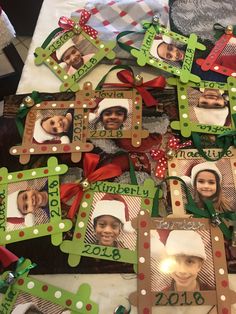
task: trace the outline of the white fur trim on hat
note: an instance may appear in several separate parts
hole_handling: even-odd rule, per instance
[[[121,201],[115,200],[101,200],[96,203],[92,216],[92,221],[94,224],[94,219],[100,216],[107,215],[112,216],[120,220],[123,225],[123,230],[126,232],[130,232],[130,233],[134,232],[134,230],[132,226],[130,221],[126,219],[127,216],[125,204]]]
[[[43,128],[41,124],[42,123],[42,119],[38,119],[37,121],[36,119],[34,130],[33,137],[38,143],[42,143],[46,141],[50,141],[54,139],[55,137],[55,136],[46,132]]]
[[[8,194],[7,207],[7,217],[10,218],[23,218],[24,216],[19,210],[17,205],[17,201],[18,195],[21,190],[18,190],[10,194]]]
[[[116,107],[121,107],[127,110],[127,114],[128,114],[130,110],[129,109],[129,101],[128,99],[106,98],[105,97],[98,105],[98,107],[97,112],[98,116],[105,110],[109,108]]]
[[[166,252],[169,256],[176,255],[183,255],[199,257],[203,259],[204,261],[206,258],[205,247],[202,239],[200,235],[196,232],[192,230],[175,230],[171,231],[167,239],[165,249],[166,247]]]
[[[204,124],[213,125],[223,126],[225,125],[226,119],[229,113],[229,111],[228,107],[221,108],[217,109],[208,109],[206,108],[194,107],[195,114],[197,119],[200,124]]]
[[[63,55],[70,47],[75,46],[75,44],[72,39],[70,39],[66,42],[60,47],[56,50],[56,55],[59,61],[63,61],[61,60]]]
[[[66,144],[70,143],[70,140],[68,136],[64,135],[60,137],[61,144]]]
[[[151,251],[151,255],[152,257],[161,259],[165,257],[166,252],[165,251],[165,247],[163,243],[161,242],[159,234],[156,230],[151,229],[150,232],[150,237]]]
[[[32,307],[36,307],[36,306],[33,302],[30,302],[26,303],[17,305],[13,311],[12,310],[11,314],[23,314],[29,309]]]
[[[164,35],[163,34],[162,38],[156,39],[154,39],[152,45],[150,49],[150,54],[154,57],[158,59],[163,60],[163,58],[161,58],[157,52],[157,48],[161,43],[165,43],[168,44],[172,42],[171,38]]]
[[[30,227],[35,225],[35,217],[33,213],[29,213],[25,215],[24,218],[25,219],[24,222],[25,226]]]
[[[222,180],[222,175],[218,168],[217,167],[214,162],[203,162],[205,163],[201,163],[194,166],[191,171],[191,185],[194,186],[195,179],[197,175],[200,171],[204,171],[211,170],[215,172],[218,176],[221,184]]]

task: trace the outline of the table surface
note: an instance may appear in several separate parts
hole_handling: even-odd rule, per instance
[[[36,47],[40,46],[50,32],[54,29],[58,27],[58,21],[61,16],[70,16],[71,12],[84,6],[85,1],[71,0],[44,0],[40,13],[27,58],[25,64],[20,82],[18,87],[17,94],[30,93],[34,90],[42,92],[58,92],[61,81],[45,66],[34,66],[34,51]],[[73,275],[36,275],[37,278],[68,290],[74,293],[81,283],[89,283],[92,288],[92,293],[91,298],[99,304],[99,314],[111,314],[118,304],[127,304],[127,299],[130,293],[136,290],[136,279],[134,275],[110,274],[87,274]],[[208,313],[210,306],[202,306],[200,307],[170,307],[153,308],[153,313],[164,313],[168,314],[175,313],[180,313],[203,314]],[[80,82],[82,87],[84,82],[89,81],[93,83],[94,89],[101,78],[111,67],[103,64],[98,66],[93,70],[84,78]],[[154,71],[151,69],[146,69],[140,73],[146,79],[150,79],[154,77]],[[229,275],[230,288],[236,291],[236,284],[235,275]],[[109,82],[116,81],[115,72],[109,75]],[[130,314],[137,314],[137,309],[133,306]],[[232,313],[236,314],[236,305],[232,305]]]

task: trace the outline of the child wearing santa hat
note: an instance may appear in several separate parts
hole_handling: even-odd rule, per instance
[[[183,176],[182,178],[186,183],[191,185],[194,189],[193,197],[196,203],[199,208],[204,208],[204,200],[212,200],[215,210],[220,211],[227,211],[231,209],[222,192],[222,175],[220,171],[214,162],[204,162],[196,165],[191,169],[191,177]]]
[[[129,106],[129,100],[127,99],[117,99],[105,98],[99,102],[96,112],[97,113],[89,113],[89,116],[90,126],[96,128],[94,129],[116,130],[120,130],[124,128],[124,122],[126,121],[129,111],[130,113]]]
[[[56,56],[60,63],[60,66],[64,68],[66,72],[70,75],[74,74],[80,67],[91,59],[94,55],[94,53],[86,54],[88,55],[83,55],[77,47],[72,39],[69,39],[69,40],[56,50]]]
[[[223,94],[224,92],[223,90],[208,88],[203,88],[205,89],[200,89],[201,93],[201,94],[198,100],[198,105],[194,107],[194,111],[198,122],[202,124],[215,125],[223,126],[227,124],[227,119],[229,115],[229,109],[227,106],[228,103],[226,98]]]
[[[115,247],[123,247],[121,243],[117,241],[118,236],[119,236],[121,231],[130,233],[134,233],[135,231],[131,225],[131,221],[129,219],[129,213],[127,204],[122,196],[118,194],[105,194],[102,199],[97,202],[91,217],[98,245],[110,246]]]
[[[34,130],[33,136],[34,140],[38,143],[43,143],[47,142],[52,143],[58,143],[65,144],[70,143],[70,139],[68,135],[65,134],[69,134],[73,132],[72,113],[68,112],[64,115],[59,115],[49,116],[45,118],[40,118],[36,120]]]
[[[170,286],[164,289],[164,291],[191,291],[210,290],[214,290],[214,288],[207,284],[202,282],[199,278],[198,275],[201,269],[206,258],[205,247],[202,239],[199,233],[195,231],[191,230],[174,230],[169,233],[168,239],[167,237],[165,248],[168,259],[169,267],[167,271],[170,275],[172,277],[172,281]]]

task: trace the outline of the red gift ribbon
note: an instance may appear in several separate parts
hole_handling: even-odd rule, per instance
[[[2,268],[5,268],[7,267],[14,262],[16,262],[19,258],[14,254],[9,251],[9,250],[2,246],[0,246],[0,270],[2,266]]]
[[[158,150],[152,149],[150,152],[151,157],[156,161],[157,161],[155,173],[156,177],[160,179],[163,179],[165,175],[167,169],[167,165],[168,159],[170,159],[174,157],[179,149],[184,148],[191,145],[192,141],[190,140],[183,143],[181,143],[180,139],[175,137],[176,136],[171,136],[168,140],[167,148],[166,151],[161,149],[156,149]],[[171,151],[172,154],[168,155]]]
[[[79,27],[83,29],[83,31],[96,40],[98,32],[93,28],[85,23],[89,22],[88,21],[91,15],[91,13],[84,9],[81,12],[81,14],[79,22],[77,24],[75,21],[64,16],[60,17],[59,22],[58,21],[59,26],[65,30],[74,30],[76,31]]]
[[[83,196],[84,191],[89,188],[89,185],[94,182],[111,178],[121,175],[122,171],[119,165],[109,164],[96,169],[100,159],[99,155],[90,153],[84,154],[83,165],[84,178],[82,181],[73,183],[66,183],[61,185],[60,190],[60,196],[62,203],[68,202],[71,198],[75,197],[75,198],[69,210],[67,217],[71,219],[73,218],[79,206]],[[83,184],[86,183],[87,187]]]
[[[117,83],[105,83],[102,85],[106,86],[129,87],[137,89],[137,90],[140,94],[146,106],[153,106],[157,105],[158,102],[151,94],[146,88],[164,88],[166,84],[166,80],[164,76],[159,76],[154,79],[144,82],[137,83],[134,76],[133,72],[128,70],[123,70],[117,73],[117,78],[118,76],[119,80],[123,82],[123,84]]]

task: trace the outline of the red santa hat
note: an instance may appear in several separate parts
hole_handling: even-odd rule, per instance
[[[161,259],[165,258],[166,253],[165,251],[165,247],[163,243],[160,239],[160,237],[158,231],[156,230],[151,229],[150,232],[150,241],[151,247],[150,245],[151,251],[151,256],[155,258]]]
[[[98,106],[97,113],[99,115],[105,110],[114,107],[120,107],[126,109],[128,115],[129,111],[129,100],[127,99],[114,99],[106,98],[101,101],[100,102]]]
[[[36,119],[34,130],[33,137],[37,143],[43,143],[47,141],[53,141],[58,139],[58,136],[59,135],[54,135],[47,132],[43,129],[42,124],[42,119]],[[68,136],[64,135],[60,137],[59,136],[60,140],[59,140],[61,144],[66,144],[70,143],[70,140]]]
[[[28,227],[33,226],[34,224],[34,215],[31,213],[24,215],[19,211],[18,206],[18,196],[20,191],[22,191],[23,190],[18,190],[10,194],[8,194],[7,207],[7,221],[14,224],[19,223],[23,223]]]
[[[214,125],[223,126],[225,125],[227,117],[229,113],[229,111],[228,107],[213,109],[215,108],[206,108],[194,107],[194,111],[197,119],[200,124]]]
[[[75,46],[75,44],[72,39],[70,39],[66,42],[60,47],[56,50],[56,54],[57,58],[59,61],[60,63],[62,60],[62,58],[64,54],[67,50],[73,46]]]
[[[169,44],[173,41],[172,40],[170,37],[163,35],[162,37],[158,37],[155,39],[153,41],[152,45],[150,49],[150,54],[154,57],[158,59],[162,60],[164,59],[160,57],[157,51],[158,46],[163,43]]]
[[[201,237],[200,234],[192,230],[174,230],[170,232],[168,237],[166,243],[165,247],[167,255],[171,256],[176,255],[183,255],[199,257],[203,259],[204,260],[206,260],[205,246]]]
[[[129,219],[129,213],[127,204],[121,195],[117,194],[118,195],[110,194],[105,194],[103,198],[96,203],[95,206],[94,210],[92,214],[92,221],[94,225],[94,219],[101,216],[106,215],[112,216],[118,219],[123,225],[123,231],[125,232],[132,233],[135,231],[133,228]]]

